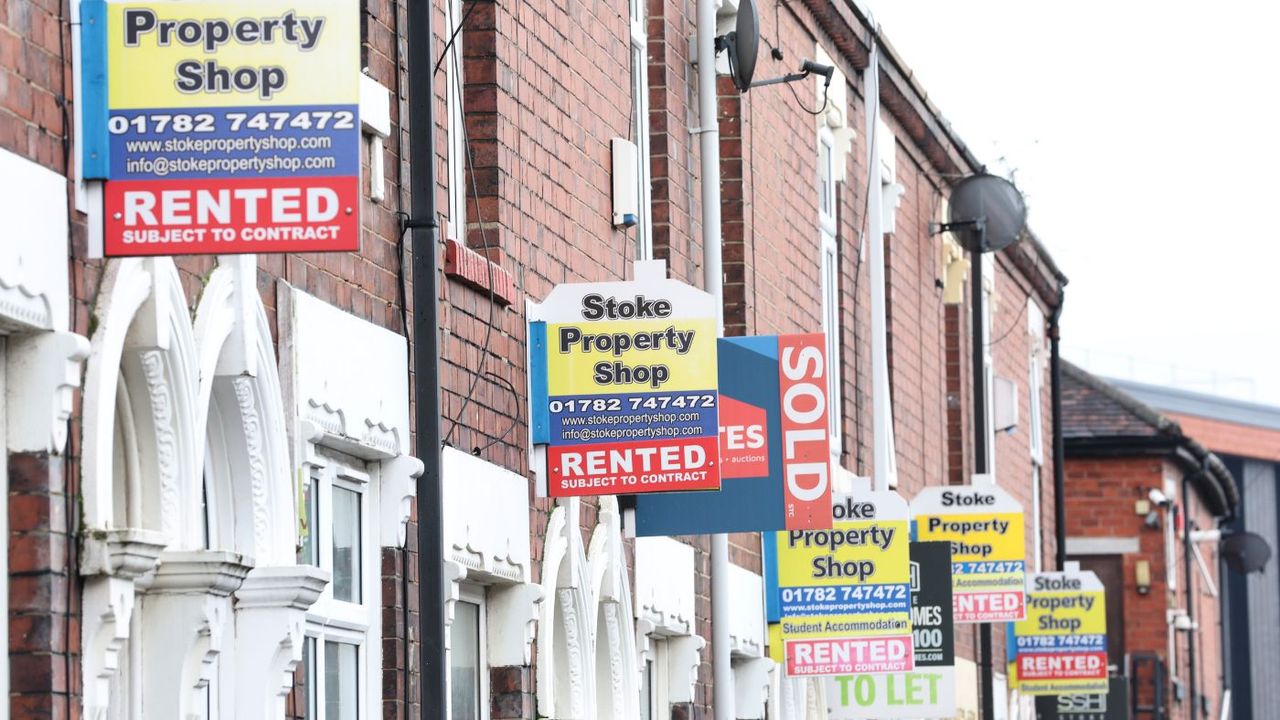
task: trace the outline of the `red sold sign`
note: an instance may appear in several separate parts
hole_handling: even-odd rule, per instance
[[[779,336],[779,369],[784,481],[784,506],[787,529],[830,529],[832,514],[827,363],[825,356],[825,335],[818,333]]]

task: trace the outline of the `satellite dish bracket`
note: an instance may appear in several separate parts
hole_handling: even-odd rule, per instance
[[[829,86],[832,81],[835,68],[832,66],[819,64],[809,60],[805,60],[802,65],[801,71],[770,79],[758,81],[751,83],[751,88],[799,81],[807,78],[813,74],[822,75],[825,79],[824,88]]]
[[[979,240],[979,246],[983,252],[987,252],[986,231],[986,220],[983,216],[975,219],[957,221],[945,223],[929,223],[929,232],[931,236],[946,232],[953,232],[964,231],[976,233]]]

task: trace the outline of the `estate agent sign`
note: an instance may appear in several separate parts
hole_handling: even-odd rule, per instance
[[[636,262],[637,281],[560,284],[539,304],[528,305],[529,329],[530,426],[533,463],[541,494],[555,497],[719,489],[721,477],[718,430],[717,353],[717,307],[712,295],[666,277],[663,261]]]
[[[943,540],[951,542],[955,613],[956,623],[974,623],[1016,621],[1024,618],[1025,568],[1024,519],[1021,505],[1007,493],[990,482],[965,486],[936,486],[923,489],[911,503],[916,540]]]
[[[270,0],[219,2],[110,2],[87,0],[83,5],[85,139],[83,155],[86,179],[105,179],[103,251],[109,256],[357,250],[360,241],[359,4],[337,0],[314,0],[301,4]]]
[[[1067,563],[1067,572],[1041,573],[1029,576],[1026,619],[1013,625],[1016,685],[1024,695],[1099,694],[1107,693],[1108,681],[1105,594],[1104,586],[1092,571],[1079,571],[1077,564]]]
[[[909,521],[907,503],[894,491],[872,492],[863,478],[852,494],[835,499],[832,530],[795,530],[766,535],[766,563],[776,568],[777,590],[770,592],[777,603],[785,670],[788,676],[838,675],[911,671],[914,667],[910,596]]]
[[[636,497],[635,513],[636,535],[651,536],[830,528],[832,524],[832,472],[828,424],[828,384],[824,334],[810,334],[721,338],[718,343],[719,391],[719,425],[722,489],[686,495],[657,493]]]

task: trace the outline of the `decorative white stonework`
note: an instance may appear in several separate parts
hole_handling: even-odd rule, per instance
[[[579,527],[580,501],[576,498],[559,500],[546,528],[541,583],[544,595],[538,627],[536,688],[538,716],[557,720],[594,720],[596,702],[594,626],[596,609]]]
[[[734,598],[731,608],[730,636],[732,653],[740,657],[763,657],[766,642],[765,633],[763,594],[763,580],[760,575],[730,563],[729,584],[730,596]]]
[[[694,685],[697,679],[698,669],[702,661],[701,653],[707,642],[699,635],[684,635],[667,639],[668,661],[667,699],[670,704],[694,702]]]
[[[767,715],[767,707],[770,694],[771,675],[776,663],[767,658],[740,659],[733,663],[735,710],[738,720],[763,720]]]
[[[111,687],[141,686],[147,716],[185,718],[200,715],[207,695],[217,716],[249,718],[281,716],[285,683],[301,655],[305,612],[327,583],[327,572],[297,566],[294,479],[273,341],[257,288],[255,257],[222,258],[204,286],[194,325],[176,268],[168,258],[108,260],[95,314],[97,322],[86,380],[83,479],[85,510],[81,572],[86,575],[84,640],[85,717],[100,718],[112,707]],[[135,658],[122,677],[118,672],[120,648],[129,646]],[[130,640],[130,616],[142,635]]]
[[[92,533],[83,537],[84,556],[81,573],[91,576],[85,579],[82,600],[82,635],[84,686],[84,715],[87,720],[103,720],[109,708],[111,681],[119,667],[120,653],[129,637],[130,624],[135,605],[135,582],[154,571],[163,546],[158,533],[135,530]]]
[[[283,283],[278,295],[281,359],[281,377],[285,378],[284,397],[291,416],[286,424],[294,441],[295,457],[304,458],[311,452],[307,447],[324,446],[380,465],[378,536],[383,546],[403,546],[411,502],[424,465],[410,454],[408,364],[408,349],[405,337],[354,316]]]
[[[635,540],[635,576],[637,617],[652,622],[656,632],[665,635],[689,635],[693,628],[695,601],[694,582],[695,556],[691,546],[669,537],[642,537]]]
[[[284,715],[286,698],[294,684],[294,669],[302,659],[306,610],[312,606],[329,580],[329,572],[315,567],[302,565],[291,567],[265,567],[252,569],[235,594],[235,642],[233,652],[236,663],[234,671],[236,691],[234,718],[278,718]]]
[[[67,184],[65,177],[11,152],[0,148],[0,178],[4,178],[4,192],[0,194],[0,217],[4,221],[3,239],[0,243],[0,329],[15,331],[67,331],[69,324],[69,314]]]
[[[336,443],[352,445],[351,453],[369,460],[409,453],[408,350],[404,336],[367,322],[292,287],[282,292],[288,307],[281,310],[288,314],[281,317],[281,356],[287,355],[292,382],[292,401],[299,418],[310,420]]]
[[[141,600],[144,609],[141,642],[146,674],[142,684],[143,702],[148,717],[186,718],[199,715],[204,690],[212,680],[216,662],[222,650],[225,626],[232,614],[231,594],[239,587],[252,567],[252,560],[233,552],[201,550],[162,553],[160,563],[148,590]]]
[[[80,335],[62,331],[10,335],[8,339],[7,358],[6,406],[9,417],[21,420],[6,423],[8,449],[12,452],[47,452],[60,454],[67,445],[67,422],[72,412],[74,391],[79,388],[81,362],[89,355],[89,342]]]
[[[529,517],[528,497],[530,484],[527,479],[502,467],[451,447],[446,447],[442,452],[444,516],[444,537],[448,559],[467,567],[469,579],[483,581],[528,582],[530,576]]]
[[[134,527],[165,532],[165,540],[181,550],[202,547],[201,480],[203,472],[197,415],[198,371],[195,345],[182,287],[175,267],[169,258],[131,258],[107,263],[95,312],[98,322],[91,344],[84,394],[84,449],[82,474],[86,532]],[[118,459],[126,471],[123,477],[115,477]],[[124,499],[124,507],[116,507],[117,498]]]
[[[602,496],[600,500],[598,524],[592,535],[588,555],[593,595],[596,605],[594,632],[597,692],[595,718],[602,720],[639,720],[639,708],[637,704],[639,672],[635,642],[629,575],[622,535],[622,520],[616,496]]]
[[[491,667],[529,665],[544,589],[529,582],[531,575],[529,537],[528,480],[502,467],[447,446],[442,453],[445,559],[450,582],[446,584],[446,601],[457,600],[461,582],[485,585],[487,608],[487,648]]]

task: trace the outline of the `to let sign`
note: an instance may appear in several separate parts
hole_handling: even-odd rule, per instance
[[[1024,618],[1025,582],[1025,523],[1021,505],[1004,491],[992,484],[977,484],[968,486],[930,487],[922,490],[911,503],[916,540],[943,540],[951,543],[955,618],[956,623],[975,623],[1016,621]]]
[[[911,568],[911,613],[915,667],[912,671],[874,675],[839,675],[826,684],[829,720],[859,720],[865,718],[940,718],[956,716],[954,652],[954,626],[952,616],[951,556],[949,544],[944,542],[913,542],[910,546]]]
[[[108,256],[347,251],[358,249],[360,236],[359,6],[336,0],[314,0],[302,5],[274,0],[247,2],[86,2],[86,10],[105,13],[105,27],[84,25],[88,49],[101,48],[107,71],[90,80],[92,71],[86,67],[86,176],[105,180],[103,252]]]
[[[665,278],[664,262],[637,262],[637,281],[557,285],[543,303],[528,305],[531,443],[540,492],[553,497],[719,489],[721,477],[718,420],[716,306],[712,296],[686,284]]]

